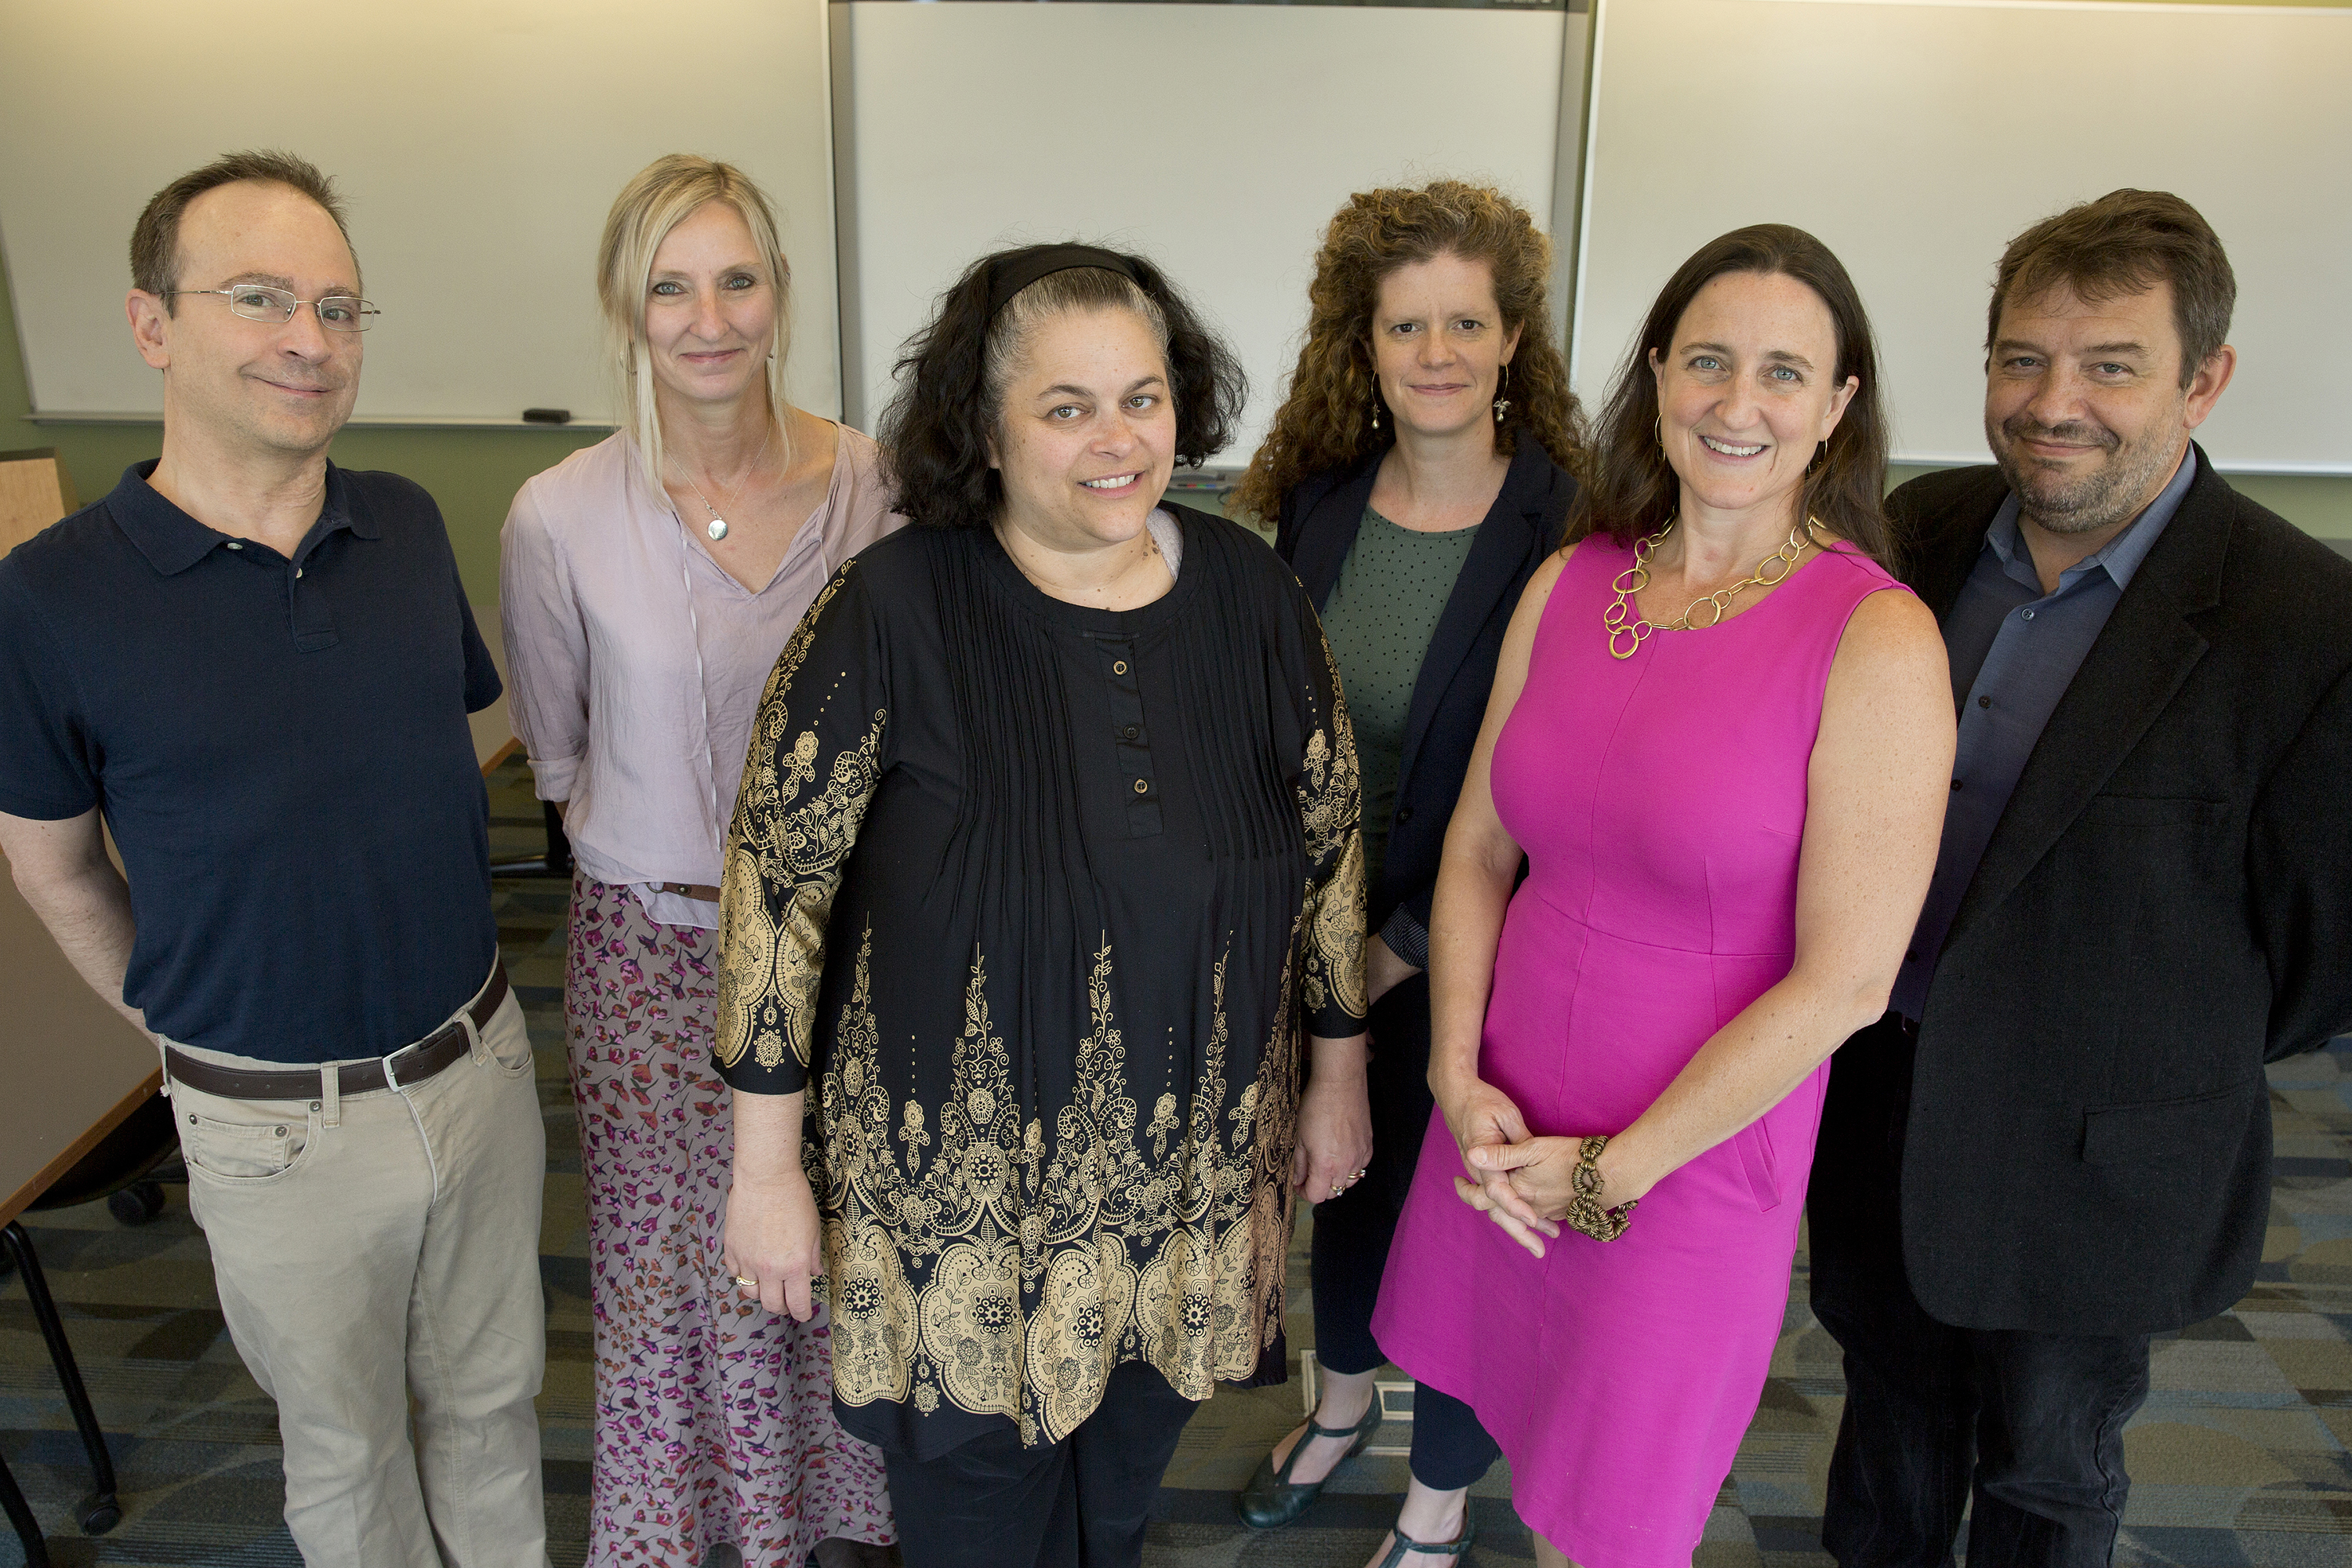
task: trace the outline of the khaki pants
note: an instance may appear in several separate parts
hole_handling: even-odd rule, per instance
[[[544,1312],[537,1259],[546,1145],[522,1012],[510,993],[467,1057],[420,1084],[339,1100],[327,1075],[315,1100],[259,1101],[221,1099],[180,1084],[170,1090],[190,1177],[190,1207],[208,1237],[223,1312],[243,1361],[279,1407],[289,1529],[310,1568],[543,1568],[546,1561],[539,1436],[533,1404],[544,1369]],[[191,1056],[226,1066],[283,1068],[286,1064],[178,1046]]]

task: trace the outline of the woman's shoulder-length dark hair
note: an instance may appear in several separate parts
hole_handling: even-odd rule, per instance
[[[1888,434],[1873,332],[1857,290],[1838,258],[1814,236],[1790,226],[1767,223],[1729,232],[1702,247],[1674,273],[1654,303],[1612,384],[1599,425],[1588,482],[1580,488],[1567,530],[1570,542],[1598,532],[1622,546],[1664,527],[1679,505],[1679,482],[1655,434],[1661,412],[1651,353],[1670,354],[1674,331],[1701,289],[1717,277],[1738,271],[1785,275],[1807,285],[1826,306],[1837,340],[1833,384],[1856,376],[1860,384],[1822,454],[1805,477],[1801,499],[1803,513],[1889,570],[1898,572],[1897,543],[1883,506]]]
[[[916,523],[940,527],[982,527],[992,521],[1003,500],[1001,476],[989,461],[990,441],[1002,426],[1003,389],[1028,340],[1041,322],[1068,310],[1133,309],[1153,328],[1166,357],[1176,424],[1176,462],[1198,466],[1227,446],[1244,406],[1247,384],[1237,360],[1159,268],[1144,258],[1118,252],[1132,276],[1102,268],[1080,267],[1047,273],[992,310],[992,273],[1045,247],[1025,247],[981,258],[940,297],[932,321],[907,343],[895,367],[899,386],[877,431],[898,510]]]

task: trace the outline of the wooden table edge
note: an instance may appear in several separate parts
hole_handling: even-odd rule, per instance
[[[149,1097],[161,1091],[163,1074],[160,1064],[149,1071],[137,1089],[123,1098],[104,1116],[65,1147],[17,1190],[0,1202],[0,1225],[14,1221],[68,1170],[132,1113]]]

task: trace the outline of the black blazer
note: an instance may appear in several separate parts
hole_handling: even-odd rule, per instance
[[[1560,544],[1576,483],[1531,437],[1522,434],[1504,481],[1447,600],[1418,672],[1410,706],[1399,785],[1381,878],[1369,891],[1367,933],[1377,932],[1401,904],[1426,927],[1446,830],[1482,724],[1505,633],[1526,584],[1548,554]],[[1358,532],[1384,448],[1352,468],[1302,480],[1284,500],[1277,524],[1276,550],[1294,569],[1319,612],[1324,607]]]
[[[2231,489],[2200,450],[2197,477],[2053,711],[1956,912],[1920,1022],[1900,1186],[1905,1261],[1915,1295],[1935,1318],[1965,1327],[2113,1334],[2161,1331],[2222,1312],[2252,1283],[2266,1226],[2273,1142],[2263,1062],[2315,1047],[2352,1025],[2352,563]],[[1888,506],[1917,563],[1913,586],[1941,619],[1974,565],[2008,486],[1994,468],[1980,467],[1922,476],[1892,495]]]

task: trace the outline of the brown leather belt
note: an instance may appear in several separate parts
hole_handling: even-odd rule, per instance
[[[675,894],[707,902],[718,902],[721,896],[721,889],[715,886],[670,882],[655,883],[656,890],[663,893]]]
[[[406,1087],[429,1079],[469,1053],[468,1033],[460,1020],[453,1019],[425,1037],[383,1058],[346,1063],[338,1070],[338,1094],[350,1097],[394,1087]],[[317,1068],[272,1070],[236,1068],[205,1062],[167,1046],[165,1054],[168,1076],[173,1081],[221,1098],[255,1100],[314,1100],[320,1095],[320,1077]],[[501,958],[481,993],[467,1008],[477,1031],[485,1028],[509,993],[509,984]]]

